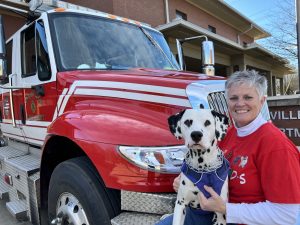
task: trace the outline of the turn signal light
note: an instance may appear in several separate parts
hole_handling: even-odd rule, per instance
[[[12,186],[13,185],[12,176],[8,174],[5,174],[4,177],[5,184],[6,183]]]

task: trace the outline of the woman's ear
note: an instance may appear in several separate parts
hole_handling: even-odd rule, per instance
[[[264,94],[261,98],[260,102],[261,104],[262,107],[265,102],[267,98],[266,94],[265,96]]]

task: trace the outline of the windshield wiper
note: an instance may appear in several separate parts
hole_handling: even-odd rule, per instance
[[[161,47],[151,35],[144,29],[142,28],[144,27],[139,27],[143,33],[154,46],[162,53],[165,59],[167,59],[167,60],[172,67],[175,68],[176,68],[172,62],[166,54]]]

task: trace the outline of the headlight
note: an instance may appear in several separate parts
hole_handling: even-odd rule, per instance
[[[185,155],[187,151],[186,146],[177,146],[155,147],[143,147],[123,146],[119,146],[119,151],[124,158],[138,166],[143,169],[150,170],[155,172],[164,173],[179,173]]]

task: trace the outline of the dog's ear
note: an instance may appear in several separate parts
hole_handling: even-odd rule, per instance
[[[217,140],[219,141],[223,139],[224,139],[226,133],[229,125],[229,120],[227,116],[223,114],[221,114],[213,110],[211,112],[212,114],[215,118],[216,129],[215,131]]]
[[[185,111],[185,110],[182,111],[176,114],[169,117],[168,120],[169,128],[171,132],[177,139],[181,139],[182,137],[181,127],[179,122],[181,119]]]

